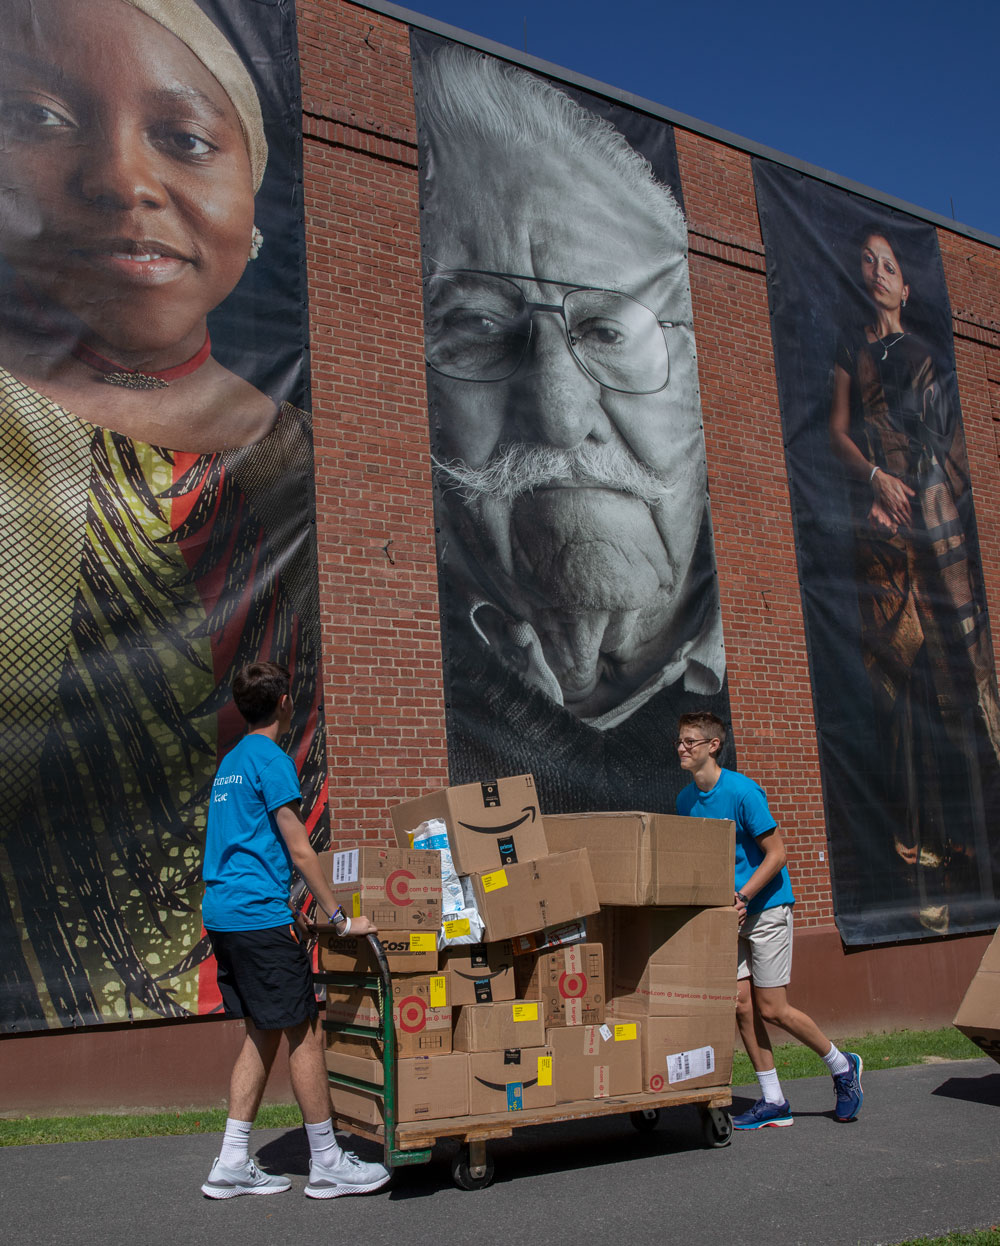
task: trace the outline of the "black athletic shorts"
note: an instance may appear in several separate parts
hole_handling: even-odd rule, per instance
[[[267,1030],[290,1028],[318,1015],[310,959],[291,926],[244,931],[208,931],[217,966],[217,977],[226,1016],[252,1019],[257,1028]]]

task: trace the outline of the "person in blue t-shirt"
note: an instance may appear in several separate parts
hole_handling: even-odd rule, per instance
[[[836,1120],[853,1121],[862,1107],[861,1076],[864,1064],[858,1054],[840,1052],[808,1015],[790,1005],[786,995],[791,973],[794,896],[785,864],[786,850],[762,788],[742,774],[720,767],[717,757],[726,740],[726,725],[713,714],[701,712],[683,715],[679,720],[677,746],[680,764],[694,780],[679,793],[675,808],[682,815],[734,821],[736,830],[734,903],[739,924],[737,1025],[760,1085],[761,1098],[746,1112],[733,1117],[734,1128],[744,1130],[793,1125],[792,1114],[777,1077],[771,1043],[765,1023],[778,1025],[820,1056],[832,1074],[836,1093]]]
[[[303,1116],[310,1149],[310,1172],[305,1195],[323,1199],[368,1192],[386,1184],[391,1174],[380,1164],[365,1163],[339,1146],[332,1126],[329,1093],[310,960],[291,923],[289,897],[293,868],[298,871],[339,935],[373,933],[376,928],[367,917],[348,918],[336,904],[299,812],[300,786],[294,763],[276,742],[288,732],[292,718],[289,670],[269,661],[242,667],[233,681],[234,702],[249,726],[245,738],[224,757],[211,788],[203,869],[204,882],[203,919],[217,963],[218,982],[226,1015],[243,1018],[246,1035],[231,1076],[228,1117],[222,1148],[201,1191],[209,1198],[226,1199],[245,1194],[275,1194],[291,1188],[289,1178],[263,1172],[249,1156],[249,1134],[283,1035],[287,1038],[291,1086]],[[303,934],[315,927],[298,913],[294,922]]]

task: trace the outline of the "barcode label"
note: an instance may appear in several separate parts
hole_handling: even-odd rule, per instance
[[[710,1046],[703,1047],[670,1055],[666,1059],[668,1075],[668,1081],[672,1084],[688,1080],[714,1072],[715,1068],[714,1049]]]
[[[355,882],[358,878],[359,860],[359,850],[355,849],[333,853],[333,872],[332,883],[337,885]]]

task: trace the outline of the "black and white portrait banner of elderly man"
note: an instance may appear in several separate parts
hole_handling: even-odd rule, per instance
[[[687,237],[671,126],[434,36],[411,33],[420,154],[426,357],[437,520],[450,769],[453,783],[529,771],[537,778],[543,808],[554,811],[606,808],[672,809],[679,779],[667,748],[679,714],[699,707],[728,713],[687,261]]]

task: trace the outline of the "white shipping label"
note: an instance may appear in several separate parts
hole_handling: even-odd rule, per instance
[[[600,1026],[599,1032],[604,1042],[610,1041],[612,1037],[612,1031],[608,1025],[604,1024]]]
[[[669,1083],[673,1084],[709,1074],[715,1071],[714,1049],[710,1046],[699,1048],[670,1055],[666,1059]]]
[[[338,885],[352,883],[358,881],[359,861],[359,849],[352,849],[333,853],[333,885]]]

